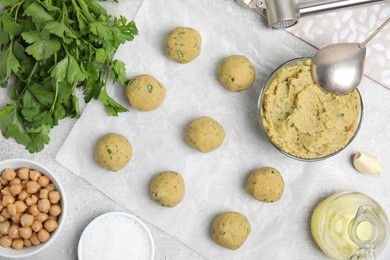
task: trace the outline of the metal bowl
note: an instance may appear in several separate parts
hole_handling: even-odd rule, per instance
[[[311,57],[303,57],[299,58],[293,59],[284,63],[275,70],[271,75],[267,81],[262,88],[259,96],[257,109],[258,113],[258,120],[263,133],[267,139],[278,151],[291,158],[301,161],[310,162],[323,160],[331,157],[342,151],[344,149],[353,141],[359,131],[361,124],[363,116],[363,103],[361,95],[357,89],[360,99],[360,112],[357,124],[357,127],[355,132],[346,145],[335,152],[324,156],[313,158],[307,158],[299,157],[295,155],[289,153],[281,149],[277,144],[272,141],[264,127],[262,119],[262,110],[263,96],[267,88],[270,83],[274,78],[279,71],[283,68],[294,64],[300,61],[305,61],[303,60],[311,59]]]

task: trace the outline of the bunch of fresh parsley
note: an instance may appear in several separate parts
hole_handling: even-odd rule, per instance
[[[106,85],[109,75],[114,81],[118,80],[122,85],[126,84],[125,69],[124,63],[119,60],[113,60],[113,56],[120,44],[133,39],[138,32],[134,22],[129,22],[123,17],[111,19],[106,10],[94,0],[0,0],[5,7],[0,16],[0,87],[7,87],[12,81],[10,96],[14,103],[5,105],[0,111],[0,128],[5,138],[13,137],[18,143],[25,145],[26,149],[32,153],[42,150],[49,141],[49,132],[63,117],[80,117],[78,100],[74,89],[80,86],[83,90],[85,102],[89,102],[92,98],[99,99],[104,103],[107,113],[114,116],[128,110],[108,96],[106,89]]]

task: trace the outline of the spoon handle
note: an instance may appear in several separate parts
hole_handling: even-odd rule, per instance
[[[366,48],[366,46],[368,43],[370,41],[383,29],[388,25],[390,21],[390,17],[385,21],[383,22],[381,26],[376,29],[364,42],[361,43],[360,42],[358,46],[362,49]]]

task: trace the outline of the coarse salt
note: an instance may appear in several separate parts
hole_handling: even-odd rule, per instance
[[[101,216],[96,219],[87,226],[80,239],[79,250],[79,256],[80,260],[121,260],[125,259],[132,260],[148,260],[153,259],[153,243],[146,228],[134,217],[125,213],[113,212]]]

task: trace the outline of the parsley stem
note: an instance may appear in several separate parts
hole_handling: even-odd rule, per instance
[[[38,62],[35,62],[34,66],[27,80],[27,86],[30,82],[30,81],[36,70],[38,65]]]
[[[66,14],[67,16],[67,8],[65,3],[63,3],[63,8],[62,6],[63,9],[61,13],[61,23],[64,23],[65,15]]]
[[[35,62],[34,66],[31,72],[30,73],[29,77],[27,78],[27,82],[26,82],[24,87],[20,94],[19,93],[19,97],[17,99],[18,102],[20,98],[23,97],[23,93],[25,92],[29,85],[30,81],[36,70],[38,65],[38,62]]]
[[[11,8],[9,13],[10,13],[11,15],[14,10],[14,8],[16,8],[15,17],[15,21],[17,21],[18,14],[19,10],[20,7],[24,4],[25,0],[24,0],[20,1],[20,2],[16,4]]]
[[[50,116],[54,111],[57,101],[59,87],[58,86],[58,81],[56,81],[55,86],[56,87],[55,92],[54,99],[51,107],[49,112]]]
[[[88,22],[84,15],[80,10],[79,6],[77,4],[74,0],[71,0],[72,5],[76,13],[80,14],[81,19],[82,18],[87,22]]]
[[[105,75],[104,85],[106,85],[106,84],[108,80],[109,74],[109,70],[108,66],[106,66]]]
[[[93,53],[92,48],[94,47],[90,44],[88,44],[89,50],[89,60],[87,61],[92,61],[92,57]]]
[[[73,6],[77,6],[78,10],[79,8],[79,14],[80,12],[88,22],[94,22],[95,20],[91,15],[89,11],[88,10],[88,5],[86,4],[84,0],[78,0],[76,4],[74,0],[72,0],[72,2]],[[81,12],[80,11],[81,9]]]

